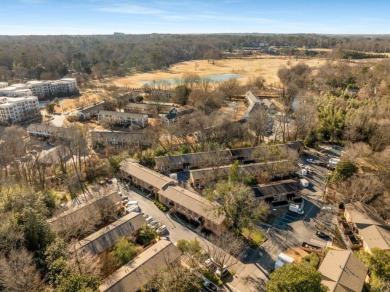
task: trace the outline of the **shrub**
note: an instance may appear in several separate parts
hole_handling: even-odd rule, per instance
[[[153,200],[154,203],[161,211],[166,212],[170,209],[169,208],[160,202],[156,200]]]
[[[257,181],[255,177],[253,176],[248,176],[244,181],[245,184],[249,186],[253,186],[257,184]]]
[[[214,273],[212,273],[206,269],[203,269],[202,272],[203,276],[206,277],[206,278],[219,286],[222,286],[223,284],[222,280]]]

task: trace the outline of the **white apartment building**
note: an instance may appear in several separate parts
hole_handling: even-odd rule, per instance
[[[16,97],[12,98],[6,97],[0,97],[0,122],[6,122],[6,123],[10,122],[15,123],[30,119],[39,116],[40,113],[39,108],[38,98],[35,96],[29,96],[25,97]]]
[[[4,82],[0,82],[0,88],[8,87],[8,83]]]
[[[63,78],[63,79],[52,81],[30,81],[25,84],[31,89],[33,94],[39,97],[47,97],[59,94],[61,95],[72,94],[77,93],[78,90],[76,78]]]
[[[22,84],[15,84],[11,86],[1,87],[0,85],[0,96],[15,97],[19,97],[32,96],[32,92],[26,85]]]

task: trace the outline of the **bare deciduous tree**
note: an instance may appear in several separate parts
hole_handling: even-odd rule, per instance
[[[17,292],[34,291],[43,291],[44,286],[39,273],[34,265],[32,255],[24,249],[17,250],[13,249],[7,257],[0,257],[0,283],[5,289],[5,291]]]

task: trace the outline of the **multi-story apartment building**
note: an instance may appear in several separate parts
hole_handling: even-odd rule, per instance
[[[17,97],[13,98],[5,97],[0,97],[0,122],[11,123],[15,123],[27,120],[36,117],[40,115],[38,99],[36,96],[29,96],[27,97]]]
[[[98,121],[101,122],[107,122],[113,124],[118,124],[126,126],[131,125],[135,125],[143,128],[148,125],[148,116],[144,114],[128,113],[123,112],[107,111],[100,111],[98,114]]]
[[[63,78],[63,79],[52,81],[30,81],[25,84],[32,92],[32,93],[40,98],[50,97],[56,95],[64,95],[78,93],[77,82],[75,78]]]
[[[8,83],[6,82],[0,82],[0,88],[8,87]]]
[[[15,84],[11,86],[0,86],[0,96],[13,97],[20,97],[31,96],[33,95],[32,92],[26,85],[22,84]]]

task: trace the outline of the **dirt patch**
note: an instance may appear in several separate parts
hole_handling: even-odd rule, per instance
[[[167,70],[159,70],[146,73],[137,73],[133,75],[121,78],[113,78],[104,80],[103,83],[123,87],[142,87],[142,82],[156,80],[182,78],[184,73],[195,73],[202,77],[209,75],[222,74],[239,74],[243,76],[238,79],[243,84],[247,82],[251,77],[262,77],[266,80],[267,84],[274,85],[279,85],[279,79],[277,76],[277,71],[284,66],[290,67],[302,62],[314,68],[323,65],[327,60],[318,58],[308,59],[299,59],[284,57],[259,56],[252,58],[215,60],[213,64],[205,60],[197,60],[184,62],[173,65]]]

